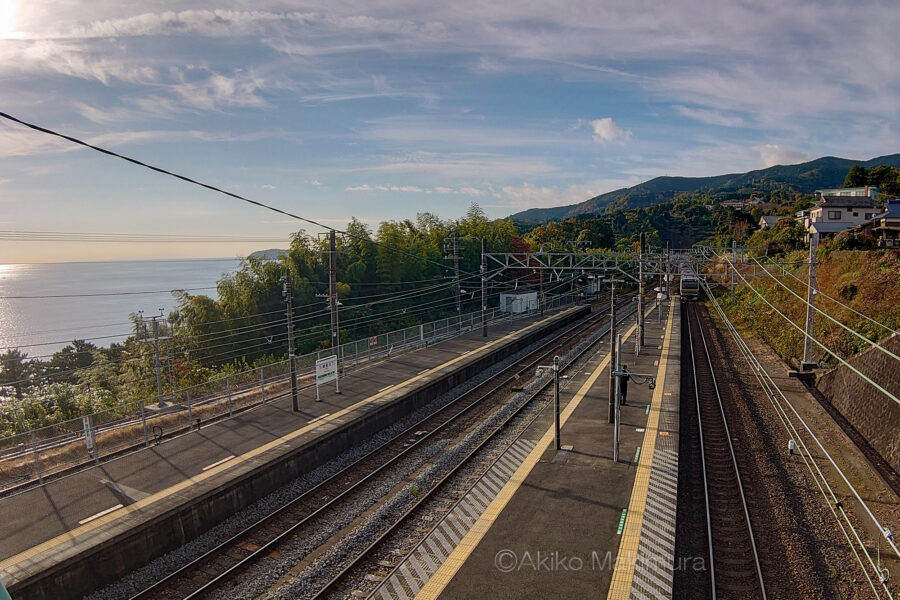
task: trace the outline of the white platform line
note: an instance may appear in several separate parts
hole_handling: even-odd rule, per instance
[[[84,519],[79,521],[79,525],[82,525],[106,515],[118,509],[123,508],[123,504],[118,504],[114,506]]]
[[[386,390],[392,387],[394,387],[395,384],[391,384],[391,385],[386,386],[378,390],[378,392],[381,392]]]
[[[232,459],[236,458],[235,455],[231,455],[207,466],[203,467],[202,471],[206,471],[216,467]]]
[[[309,421],[308,420],[308,424],[312,424],[325,418],[331,414],[332,413],[326,413],[324,414]]]

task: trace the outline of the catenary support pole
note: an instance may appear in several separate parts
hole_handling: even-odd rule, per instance
[[[292,298],[292,290],[289,275],[287,275],[283,284],[283,294],[286,306],[287,333],[288,343],[288,351],[291,385],[292,408],[294,412],[300,412],[299,401],[294,340]]]
[[[488,330],[486,317],[487,311],[486,286],[487,277],[486,270],[486,264],[487,242],[486,238],[482,238],[481,272],[481,294],[482,316],[482,336],[486,338],[488,335]]]
[[[337,252],[335,231],[331,229],[330,234],[329,279],[329,301],[331,312],[332,338],[332,348],[337,359],[338,363],[335,382],[336,384],[336,393],[340,394],[339,382],[341,375],[340,338],[339,337],[339,307],[336,276]]]
[[[610,316],[610,365],[609,388],[609,398],[608,423],[614,423],[616,411],[615,380],[613,373],[616,357],[616,348],[615,344],[616,328],[615,286],[614,279],[611,283]]]
[[[641,349],[645,343],[643,306],[644,298],[644,271],[643,260],[645,252],[645,232],[641,232],[639,240],[639,273],[638,310],[637,314],[638,326],[638,339],[636,345],[636,354],[640,354]]]
[[[557,450],[561,450],[560,425],[560,405],[559,382],[560,377],[559,370],[559,365],[560,359],[558,355],[553,358],[554,382],[554,396],[555,418],[555,441]]]
[[[812,341],[815,335],[815,301],[817,284],[816,279],[816,255],[818,243],[818,235],[812,235],[810,238],[810,251],[809,251],[807,308],[803,358],[801,366],[801,370],[808,370],[813,369],[815,365],[813,353],[814,345]]]

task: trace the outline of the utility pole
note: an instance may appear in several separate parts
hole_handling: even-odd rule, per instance
[[[337,289],[336,272],[337,249],[336,246],[336,234],[334,230],[330,230],[329,290],[329,301],[331,313],[332,348],[338,361],[338,365],[336,377],[336,393],[340,395],[339,383],[341,368],[340,346],[339,333],[339,316],[338,311],[339,305]]]
[[[736,275],[737,255],[737,245],[736,240],[733,240],[732,245],[732,264],[731,289],[731,303],[734,304],[735,300]],[[699,272],[697,275],[699,276]]]
[[[616,316],[615,293],[615,284],[623,280],[611,279],[607,280],[611,285],[610,314],[610,344],[611,348],[610,363],[609,396],[608,423],[614,423],[616,412],[616,378],[613,374],[615,367],[617,358],[616,339]]]
[[[560,358],[557,354],[553,360],[554,382],[554,395],[555,417],[555,435],[556,449],[561,450],[560,427],[560,407],[559,384],[560,375],[559,374],[559,362]]]
[[[812,340],[815,335],[815,299],[817,291],[816,272],[816,254],[818,242],[818,235],[812,235],[810,239],[809,267],[806,324],[804,346],[803,359],[801,365],[801,370],[810,370],[816,367],[813,355],[813,347]]]
[[[291,381],[292,407],[294,412],[299,412],[299,403],[294,341],[294,334],[292,318],[292,291],[290,283],[289,275],[282,277],[283,283],[283,295],[286,305],[286,310],[288,341],[288,351]]]
[[[636,344],[637,355],[645,343],[644,330],[643,299],[644,301],[644,274],[643,259],[645,251],[645,233],[641,231],[639,245],[639,281],[638,304],[638,315],[637,319],[638,325],[638,338]]]
[[[543,317],[544,315],[544,288],[543,267],[539,268],[539,282],[539,298],[540,316]]]
[[[487,310],[486,285],[486,277],[487,267],[486,263],[487,243],[486,238],[482,238],[481,272],[481,294],[482,316],[482,336],[486,338],[488,335],[488,331],[486,318]]]
[[[161,372],[161,367],[159,343],[159,330],[158,319],[163,316],[163,309],[159,309],[161,314],[151,317],[154,339],[155,369],[157,392],[157,404],[161,408],[167,406],[163,398]],[[143,317],[142,310],[138,312],[143,324]]]
[[[620,432],[620,416],[621,394],[621,378],[613,374],[621,371],[621,352],[622,334],[617,334],[615,340],[615,347],[617,351],[615,357],[610,363],[611,377],[611,381],[614,381],[613,385],[614,391],[614,454],[613,458],[614,462],[618,462],[619,458]]]
[[[459,255],[459,242],[458,233],[455,231],[452,238],[445,238],[445,251],[450,255],[444,257],[453,259],[454,277],[454,282],[456,301],[457,323],[457,331],[461,331],[461,287],[460,278]]]

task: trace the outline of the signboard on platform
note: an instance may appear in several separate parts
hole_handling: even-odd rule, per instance
[[[83,428],[86,446],[89,452],[93,452],[95,447],[95,443],[94,430],[91,422],[91,418],[88,414],[88,416],[83,416]]]
[[[333,355],[328,357],[320,359],[316,361],[316,384],[319,385],[333,381],[337,379],[337,355]]]
[[[369,346],[376,346],[378,343],[378,337],[377,335],[375,336],[370,336],[369,339]]]

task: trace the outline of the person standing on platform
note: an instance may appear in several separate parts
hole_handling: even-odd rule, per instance
[[[630,375],[623,375],[619,377],[620,383],[621,405],[627,405],[627,395],[628,383],[630,380]],[[627,373],[628,369],[627,365],[622,365],[622,371]]]

